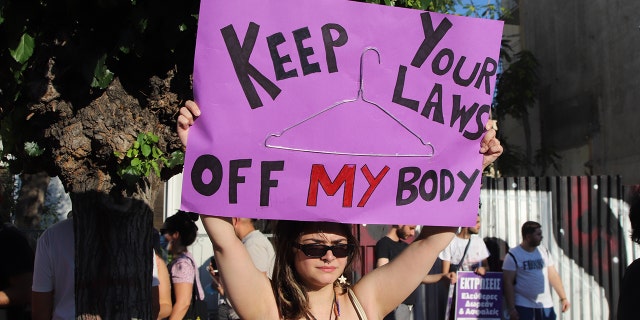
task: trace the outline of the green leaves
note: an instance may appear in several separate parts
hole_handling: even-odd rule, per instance
[[[464,15],[466,16],[482,18],[489,19],[496,19],[498,20],[503,19],[507,16],[509,10],[501,6],[498,1],[488,1],[485,3],[481,2],[481,4],[475,4],[473,0],[465,0],[467,1],[456,0],[457,2],[465,11]]]
[[[97,60],[96,66],[94,70],[94,74],[91,86],[95,88],[105,89],[109,85],[113,79],[114,75],[108,68],[106,64],[107,55],[105,53],[101,58]]]
[[[144,133],[140,133],[130,149],[128,149],[124,155],[118,152],[113,153],[122,160],[120,168],[118,170],[119,175],[129,182],[134,182],[143,177],[147,177],[152,172],[160,178],[161,166],[171,168],[184,163],[184,153],[180,151],[175,151],[167,157],[162,150],[158,147],[159,137],[153,133],[148,132]]]
[[[167,167],[172,168],[173,168],[184,163],[184,152],[180,151],[176,151],[172,152],[169,158],[167,163]]]
[[[539,64],[532,52],[524,50],[515,55],[515,61],[509,65],[507,69],[503,71],[496,85],[495,109],[498,119],[504,119],[507,114],[520,120],[528,114],[528,109],[534,106],[537,95],[537,89],[539,82],[537,71]]]
[[[23,33],[18,43],[17,47],[13,49],[9,49],[11,55],[17,63],[24,64],[32,55],[34,50],[35,44],[34,38],[27,33]]]
[[[45,150],[45,149],[39,146],[37,142],[36,142],[30,141],[32,142],[26,142],[24,143],[24,147],[25,153],[29,156],[33,157],[37,157],[43,154]]]

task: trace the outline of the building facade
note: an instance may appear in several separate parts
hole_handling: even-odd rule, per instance
[[[632,0],[608,1],[599,0],[591,1],[570,0],[564,1],[538,0],[519,0],[515,13],[516,29],[512,26],[505,27],[505,37],[517,37],[521,48],[533,52],[540,64],[538,71],[540,83],[537,103],[530,111],[530,120],[534,149],[543,148],[553,150],[561,156],[559,169],[546,174],[566,176],[593,175],[619,175],[625,185],[640,184],[640,136],[636,132],[640,99],[640,22],[637,14],[640,10],[640,2]],[[512,118],[501,125],[510,142],[517,145],[523,145],[522,124]]]

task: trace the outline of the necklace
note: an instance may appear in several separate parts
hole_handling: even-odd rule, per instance
[[[338,320],[340,315],[340,309],[339,304],[336,299],[336,295],[334,290],[333,301],[330,309],[329,320],[331,320],[334,318],[331,316],[335,315],[335,320]],[[317,320],[317,319],[312,313],[308,313],[311,318],[311,320]]]

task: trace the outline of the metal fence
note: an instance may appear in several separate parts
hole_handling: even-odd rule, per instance
[[[546,177],[484,178],[481,194],[482,206],[481,210],[482,226],[480,232],[491,252],[489,262],[491,270],[500,271],[504,257],[509,248],[517,246],[521,242],[520,227],[525,221],[532,220],[541,223],[543,227],[544,244],[549,250],[554,259],[572,306],[567,313],[560,313],[559,298],[554,298],[559,319],[616,319],[619,286],[626,266],[640,255],[640,249],[630,241],[631,226],[628,217],[627,188],[621,185],[619,177],[601,176],[577,176],[573,177]],[[421,287],[422,301],[417,307],[417,319],[440,320],[443,314],[442,306],[438,304],[438,297],[442,298],[445,288],[436,284]],[[369,225],[357,227],[363,251],[363,262],[358,271],[363,275],[373,269],[373,249],[376,241],[386,234],[386,226]],[[432,272],[439,272],[440,267],[437,262]]]
[[[525,221],[532,220],[540,222],[543,227],[544,243],[557,263],[556,267],[562,279],[572,306],[568,312],[559,315],[559,319],[615,319],[620,283],[626,266],[640,255],[639,248],[630,241],[631,228],[628,216],[627,189],[621,183],[619,177],[605,176],[575,176],[571,177],[514,178],[484,179],[481,197],[483,205],[481,211],[483,222],[481,234],[492,247],[493,262],[500,265],[508,247],[515,247],[521,242],[520,227]],[[560,311],[558,297],[555,297],[556,311]]]

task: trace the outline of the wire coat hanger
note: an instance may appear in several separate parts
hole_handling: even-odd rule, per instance
[[[435,153],[435,148],[430,142],[426,142],[417,134],[409,128],[398,119],[385,109],[373,101],[367,100],[364,96],[363,65],[363,59],[366,52],[370,50],[376,52],[378,59],[378,63],[380,63],[380,53],[375,47],[366,47],[360,56],[360,63],[359,86],[356,98],[340,101],[325,109],[317,113],[312,115],[297,123],[286,128],[280,132],[268,134],[264,142],[264,146],[268,148],[302,152],[339,155],[360,156],[385,157],[433,157]],[[325,113],[341,105],[361,100],[376,107],[396,122],[417,139],[424,146],[430,149],[430,153],[422,154],[405,154],[359,153],[320,150],[305,149],[301,148],[281,146],[270,144],[270,139],[276,139],[282,136],[288,131]]]

